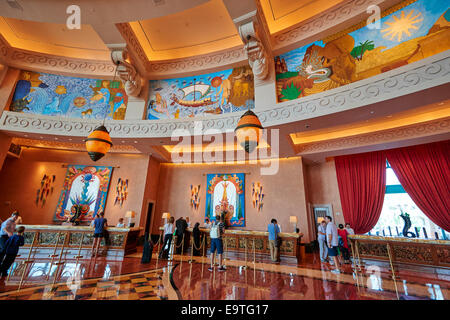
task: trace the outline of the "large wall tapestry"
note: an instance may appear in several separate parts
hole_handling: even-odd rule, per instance
[[[379,21],[380,29],[369,29],[365,22],[347,31],[335,35],[328,38],[275,57],[277,92],[278,102],[291,100],[332,89],[380,74],[450,49],[450,13],[448,1],[436,0],[419,0],[415,1],[407,0],[399,5],[396,11],[385,16]]]
[[[72,219],[74,217],[80,221],[89,221],[94,219],[98,213],[104,210],[110,182],[113,167],[95,166],[69,165],[67,171],[62,192],[56,210],[54,220],[57,221],[66,220],[69,215]]]
[[[193,117],[209,114],[219,114],[245,110],[254,108],[254,85],[252,69],[248,66],[244,66],[218,72],[207,74],[175,79],[155,80],[150,80],[150,86],[149,105],[147,111],[147,119],[172,119]]]
[[[19,79],[16,86],[10,109],[12,111],[36,114],[74,118],[106,119],[123,120],[126,112],[128,100],[122,81],[99,80],[93,79],[71,77],[27,71],[21,71]]]
[[[236,227],[245,227],[245,173],[231,173],[229,174],[207,174],[206,210],[205,214],[205,218],[208,218],[214,222],[216,215],[224,215],[225,219],[226,225]]]

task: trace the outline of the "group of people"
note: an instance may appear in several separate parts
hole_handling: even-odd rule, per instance
[[[209,233],[211,241],[210,248],[211,260],[211,265],[208,269],[210,272],[214,270],[216,255],[218,259],[218,271],[221,272],[225,271],[225,267],[223,265],[223,240],[222,238],[225,228],[224,216],[217,215],[215,220],[210,222],[209,218],[205,219],[204,228],[209,229]],[[177,236],[176,253],[179,254],[183,248],[181,248],[184,233],[189,226],[189,218],[184,219],[183,217],[179,218],[176,223],[174,217],[170,217],[166,224],[163,226],[164,232],[163,244],[158,256],[163,259],[167,259],[168,258],[172,240],[174,236]],[[200,255],[201,240],[200,223],[196,222],[194,226],[193,231],[194,250],[193,255]],[[174,227],[174,223],[175,221],[175,229]]]
[[[343,224],[339,224],[339,230],[332,221],[332,217],[328,216],[318,225],[318,238],[321,262],[328,262],[333,265],[335,265],[335,269],[330,271],[334,273],[340,273],[340,265],[338,257],[340,251],[343,259],[343,263],[350,263],[350,255],[348,243],[348,235],[353,235],[354,231],[351,227],[349,223],[346,223],[345,228]]]
[[[24,246],[24,237],[25,227],[21,226],[16,228],[16,225],[22,222],[22,220],[18,212],[14,211],[10,218],[1,223],[0,232],[0,273],[2,278],[8,276],[8,271],[15,260],[19,250],[20,246]]]

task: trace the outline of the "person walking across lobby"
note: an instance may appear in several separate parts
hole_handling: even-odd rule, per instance
[[[278,262],[278,249],[277,242],[278,234],[280,231],[276,219],[272,219],[270,224],[268,226],[268,230],[269,236],[268,236],[271,258],[272,262]]]
[[[332,222],[332,217],[328,216],[326,218],[327,225],[326,230],[328,249],[328,255],[333,259],[335,267],[336,268],[330,271],[333,273],[340,274],[338,255],[338,234],[336,225]]]
[[[107,226],[107,221],[104,217],[104,213],[100,212],[97,217],[94,221],[94,239],[92,249],[92,257],[98,256],[98,252],[101,241],[104,236],[105,227]]]

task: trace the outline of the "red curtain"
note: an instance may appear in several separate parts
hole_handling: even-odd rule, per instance
[[[353,155],[339,156],[335,158],[336,171],[342,208],[344,217],[346,223],[350,223],[356,234],[363,234],[369,232],[377,223],[381,213],[384,199],[386,184],[386,156],[384,151],[375,152]]]
[[[403,187],[415,203],[422,211],[429,218],[437,225],[447,231],[450,231],[450,140],[441,142],[428,144],[402,148],[389,150],[386,151],[387,158],[391,166]]]

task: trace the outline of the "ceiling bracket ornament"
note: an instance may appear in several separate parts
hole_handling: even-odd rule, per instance
[[[251,67],[256,81],[263,81],[267,78],[269,73],[270,57],[264,45],[262,40],[257,31],[257,25],[253,19],[252,21],[239,25],[239,33],[244,44],[244,50],[246,51],[250,67]]]
[[[139,74],[133,64],[129,62],[129,57],[128,52],[126,48],[113,48],[111,52],[111,57],[112,61],[117,67],[117,72],[119,77],[125,82],[124,85],[126,94],[130,96],[137,97],[140,95],[143,85],[144,80]]]

